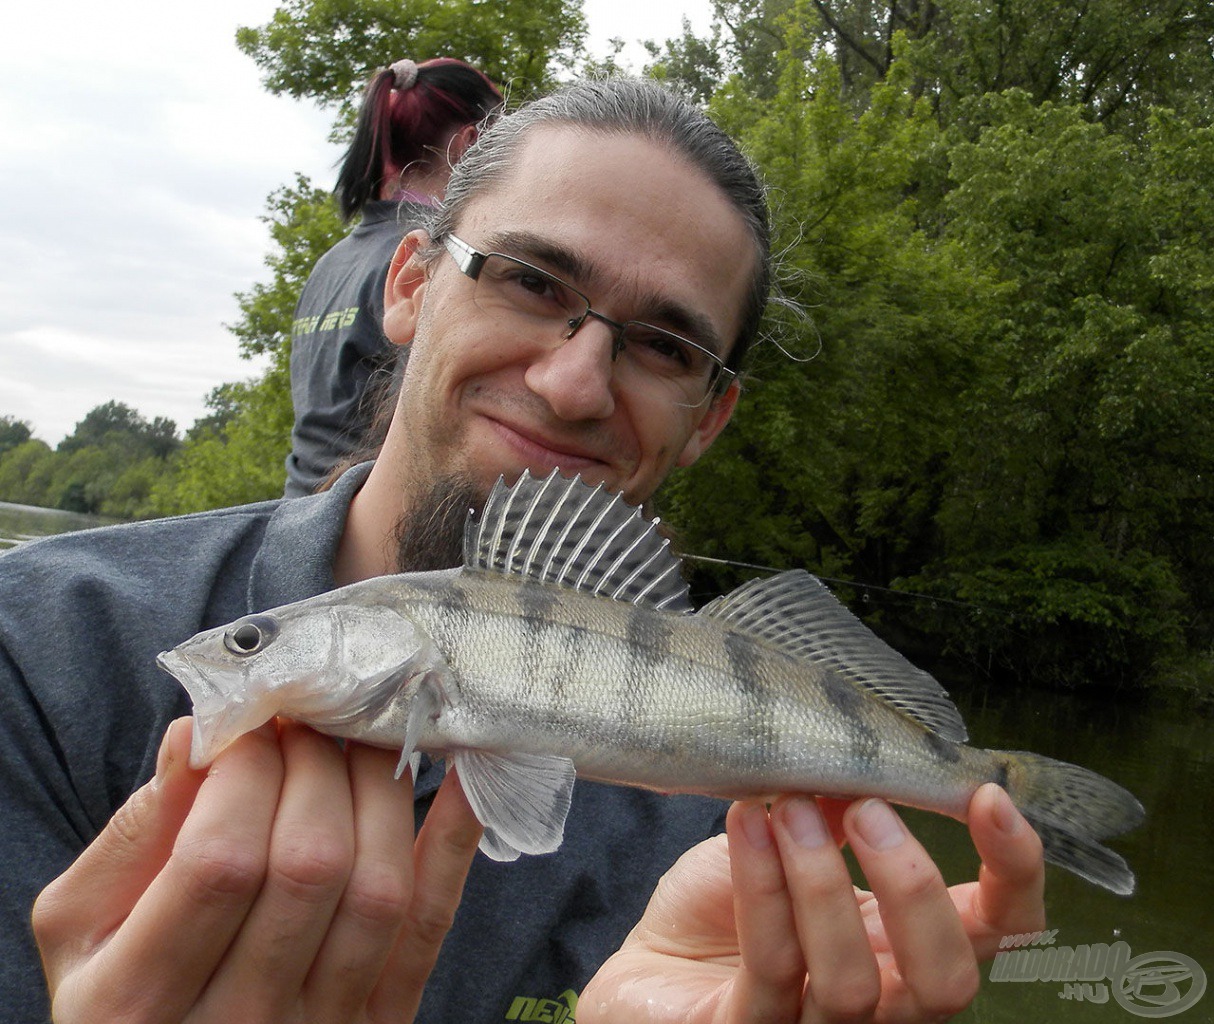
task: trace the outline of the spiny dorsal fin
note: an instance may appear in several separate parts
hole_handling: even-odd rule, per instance
[[[967,739],[967,730],[957,710],[940,684],[882,641],[828,591],[820,581],[803,570],[791,570],[766,579],[753,580],[709,603],[698,613],[727,623],[733,628],[761,638],[795,658],[828,665],[847,680],[878,697],[947,740],[962,742]]]
[[[522,577],[536,582],[560,585],[615,600],[685,614],[692,610],[679,562],[652,523],[642,517],[638,508],[628,505],[620,495],[563,476],[556,469],[542,481],[525,471],[516,484],[508,487],[500,477],[479,516],[470,516],[464,534],[464,565],[469,569]]]

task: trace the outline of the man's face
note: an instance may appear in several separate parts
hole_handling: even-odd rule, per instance
[[[393,342],[412,345],[395,420],[385,450],[410,488],[454,473],[468,476],[486,491],[501,473],[511,480],[524,468],[543,476],[555,467],[620,491],[632,502],[647,500],[673,466],[691,464],[719,433],[732,411],[736,391],[692,408],[620,385],[611,356],[612,329],[593,318],[557,348],[530,341],[502,329],[472,301],[475,285],[444,252],[427,265],[415,256],[394,266],[389,278],[385,331]],[[641,320],[685,334],[683,314],[699,319],[699,335],[725,358],[738,330],[756,259],[753,240],[742,218],[711,181],[685,160],[642,138],[550,127],[531,134],[509,179],[470,202],[455,229],[459,237],[480,251],[501,251],[551,271],[589,296],[594,309],[617,321]]]

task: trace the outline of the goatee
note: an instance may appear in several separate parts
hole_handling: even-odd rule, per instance
[[[397,552],[396,571],[401,573],[437,570],[459,566],[463,560],[463,535],[469,512],[482,507],[486,496],[473,481],[463,476],[455,475],[439,479],[420,500],[414,502],[410,510],[397,522],[395,534]]]

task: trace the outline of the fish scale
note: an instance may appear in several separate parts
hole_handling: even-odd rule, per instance
[[[1091,771],[1029,753],[985,750],[967,745],[965,725],[941,685],[874,636],[810,574],[797,570],[750,582],[693,613],[678,563],[654,526],[616,495],[554,474],[541,481],[526,473],[511,487],[500,480],[479,516],[470,518],[459,569],[375,578],[205,632],[160,656],[160,664],[183,682],[195,704],[193,763],[206,764],[239,735],[280,714],[344,738],[401,749],[401,769],[422,751],[450,758],[485,832],[481,849],[497,860],[550,852],[560,845],[575,778],[732,798],[808,792],[842,796],[874,795],[963,819],[972,793],[986,781],[1001,784],[1041,836],[1047,859],[1118,893],[1132,892],[1133,876],[1121,857],[1098,842],[1137,825],[1144,812],[1131,794]]]

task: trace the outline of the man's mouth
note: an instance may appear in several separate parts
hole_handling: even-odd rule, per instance
[[[581,471],[592,467],[600,470],[605,467],[607,461],[586,446],[564,439],[552,438],[530,427],[510,424],[496,418],[488,418],[494,430],[534,468],[549,471],[554,468]]]

